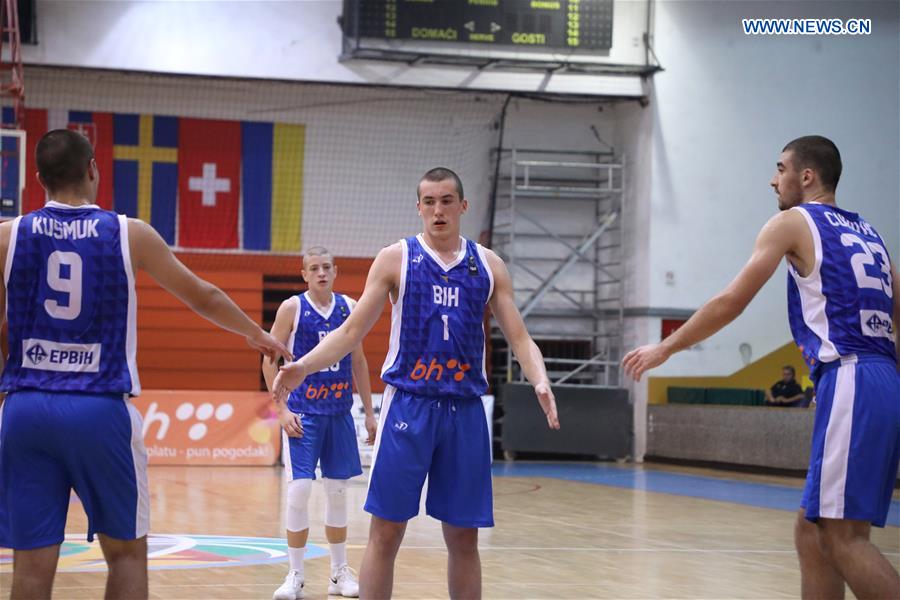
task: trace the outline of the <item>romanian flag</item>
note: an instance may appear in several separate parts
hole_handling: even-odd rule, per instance
[[[276,252],[299,252],[301,248],[301,232],[303,196],[303,172],[305,129],[303,125],[275,123],[243,122],[241,126],[241,143],[243,178],[243,248],[249,250],[266,250]]]
[[[179,167],[178,162],[179,154],[178,141],[179,119],[174,117],[128,114],[114,114],[113,119],[113,183],[116,212],[141,219],[151,224],[169,245],[175,245],[175,217],[176,213]]]
[[[46,199],[44,190],[34,178],[37,170],[34,154],[37,143],[44,134],[54,129],[69,129],[80,132],[87,137],[93,146],[100,177],[97,204],[103,208],[110,209],[113,205],[113,114],[107,113],[58,109],[40,109],[28,108],[25,115],[26,145],[26,178],[22,211],[29,212],[43,206]]]

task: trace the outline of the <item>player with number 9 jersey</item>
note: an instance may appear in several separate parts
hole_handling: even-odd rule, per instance
[[[12,227],[5,271],[9,328],[9,357],[0,382],[0,389],[7,392],[25,389],[77,392],[140,394],[136,363],[136,301],[126,218],[92,205],[75,208],[52,200],[41,209],[16,219]]]
[[[38,180],[50,199],[43,208],[0,224],[0,267],[3,271],[0,318],[9,322],[9,351],[0,382],[6,397],[0,400],[0,547],[13,549],[12,598],[51,597],[54,574],[74,489],[87,517],[87,541],[99,534],[111,576],[107,582],[107,597],[148,598],[147,559],[150,502],[141,415],[129,398],[140,393],[136,362],[136,304],[134,271],[141,268],[199,314],[224,329],[243,335],[250,346],[270,356],[291,357],[286,347],[267,334],[218,288],[198,278],[179,262],[160,235],[146,223],[101,209],[96,203],[100,174],[89,139],[77,132],[59,128],[43,135],[34,148]]]

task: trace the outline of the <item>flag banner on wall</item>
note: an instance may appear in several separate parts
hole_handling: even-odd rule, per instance
[[[305,126],[294,124],[201,119],[145,114],[126,114],[54,109],[28,108],[26,114],[27,150],[23,213],[37,209],[46,201],[44,190],[33,179],[36,169],[34,150],[38,139],[50,129],[67,128],[84,134],[93,144],[100,175],[99,206],[149,222],[172,247],[184,248],[265,251],[295,253],[301,251]]]
[[[243,122],[242,127],[242,160],[244,181],[243,228],[245,249],[289,252],[297,250],[301,232],[302,204],[296,200],[302,198],[303,180],[304,126],[278,123],[259,123]]]
[[[179,244],[185,247],[208,248],[239,248],[238,226],[239,220],[241,152],[240,139],[240,123],[236,122],[195,119],[182,119],[179,137],[179,151],[184,155],[179,162]]]
[[[152,225],[169,245],[175,245],[175,213],[179,167],[178,162],[179,123],[177,118],[147,115],[117,114],[113,117],[114,159],[113,167],[114,207],[117,212],[142,219]]]

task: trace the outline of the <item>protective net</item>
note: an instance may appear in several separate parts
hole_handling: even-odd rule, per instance
[[[54,128],[78,129],[92,141],[100,173],[99,205],[150,222],[187,265],[226,291],[253,317],[268,328],[281,301],[305,288],[298,260],[304,248],[319,244],[332,251],[339,269],[336,291],[359,297],[370,262],[381,248],[422,229],[415,205],[415,186],[425,170],[442,165],[460,174],[472,207],[463,222],[463,235],[476,239],[487,225],[491,174],[491,149],[497,142],[497,122],[504,99],[503,95],[156,75],[74,69],[28,68],[27,88],[24,213],[42,206],[45,192],[34,180],[34,148],[41,135]],[[218,330],[193,314],[146,278],[139,278],[139,367],[145,388],[260,389],[259,359],[231,335]],[[376,375],[387,349],[389,323],[384,317],[365,341],[376,390],[381,385]],[[11,122],[11,111],[4,110],[4,121]]]

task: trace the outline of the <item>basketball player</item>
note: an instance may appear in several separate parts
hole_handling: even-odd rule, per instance
[[[481,593],[480,560],[477,547],[478,527],[493,527],[491,480],[491,442],[480,396],[485,392],[483,316],[488,303],[536,393],[550,428],[559,429],[556,406],[540,352],[530,337],[514,303],[510,278],[503,261],[490,251],[460,236],[460,218],[468,208],[459,176],[445,168],[428,170],[417,186],[418,210],[425,231],[381,250],[373,263],[360,302],[345,324],[299,360],[283,367],[275,381],[274,396],[283,398],[306,378],[353,349],[377,320],[388,297],[393,303],[390,348],[381,376],[386,383],[365,509],[372,514],[370,534],[360,574],[361,598],[390,598],[394,563],[408,520],[418,514],[422,485],[428,475],[427,514],[441,521],[448,550],[448,584],[451,598],[479,598]]]
[[[284,346],[258,327],[219,289],[195,276],[177,260],[160,236],[146,223],[100,209],[95,203],[100,178],[91,145],[83,135],[67,130],[53,130],[42,137],[36,148],[37,178],[51,199],[43,208],[0,225],[0,267],[3,271],[0,312],[9,322],[9,353],[0,386],[8,395],[0,410],[0,546],[15,549],[11,597],[32,599],[50,597],[72,489],[77,492],[88,518],[88,541],[97,534],[109,569],[106,598],[147,598],[147,534],[149,526],[149,499],[141,417],[127,397],[141,393],[136,364],[136,300],[133,273],[141,267],[195,311],[224,329],[243,335],[251,347],[271,356],[291,356]]]
[[[363,404],[369,445],[374,443],[377,424],[373,413],[368,366],[361,344],[349,355],[311,375],[291,394],[287,404],[278,403],[279,416],[283,429],[285,475],[288,482],[286,490],[286,518],[290,568],[284,582],[275,592],[272,600],[293,600],[303,597],[304,575],[303,559],[309,531],[308,504],[317,463],[320,462],[326,496],[325,527],[331,555],[331,577],[328,594],[350,597],[359,596],[359,586],[347,562],[346,543],[348,518],[346,492],[348,480],[362,473],[354,421],[350,412],[353,403],[352,384],[355,380]],[[349,317],[356,301],[332,291],[338,269],[329,251],[317,245],[304,253],[302,274],[309,287],[308,292],[286,299],[279,308],[271,332],[276,339],[285,343],[298,357],[308,352]],[[276,362],[263,361],[263,371],[270,391],[277,373]]]
[[[733,282],[665,341],[633,350],[622,360],[626,371],[638,380],[644,372],[665,362],[672,354],[704,340],[738,316],[773,273],[783,257],[787,260],[789,317],[794,338],[812,369],[817,403],[809,471],[795,530],[804,598],[843,598],[845,581],[858,598],[900,598],[900,579],[892,566],[869,541],[870,525],[884,527],[897,472],[900,453],[900,383],[896,327],[900,320],[900,294],[892,285],[898,281],[896,268],[892,266],[882,238],[860,215],[836,207],[835,190],[843,167],[838,150],[831,141],[818,135],[796,138],[783,149],[771,184],[778,196],[779,213],[762,228],[751,258]]]

